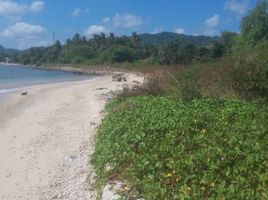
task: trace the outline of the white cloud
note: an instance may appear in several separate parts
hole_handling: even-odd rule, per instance
[[[114,27],[121,28],[135,28],[140,26],[141,24],[142,26],[143,21],[140,17],[133,15],[126,13],[128,14],[116,14],[113,19],[113,23]]]
[[[198,33],[191,33],[190,35],[195,36],[199,36],[203,34]]]
[[[102,19],[102,23],[108,23],[112,20],[108,17],[106,17]]]
[[[38,25],[32,25],[22,22],[18,23],[14,23],[16,24],[10,26],[3,31],[2,35],[9,38],[22,37],[36,37],[41,35],[45,33],[46,31],[42,26]]]
[[[180,27],[174,30],[174,32],[178,34],[184,34],[185,33],[185,29],[184,28],[180,28]]]
[[[219,31],[215,29],[208,29],[204,31],[202,35],[209,36],[215,36],[219,35]]]
[[[108,28],[104,26],[94,25],[93,25],[89,27],[88,28],[85,32],[85,35],[88,37],[90,37],[95,34],[106,33],[108,32]]]
[[[6,28],[1,34],[5,39],[17,44],[17,48],[21,49],[30,48],[28,47],[36,46],[47,45],[49,40],[48,41],[47,32],[45,28],[39,25],[33,25],[23,22],[19,22]]]
[[[35,1],[35,3],[34,1],[30,7],[30,10],[34,12],[38,12],[42,11],[44,6],[44,2],[42,1]]]
[[[218,32],[215,28],[216,27],[220,24],[220,16],[217,14],[214,15],[206,20],[205,19],[204,25],[205,23],[205,30],[203,31],[203,35],[212,36],[218,35],[219,34],[219,30]]]
[[[40,12],[43,8],[44,6],[44,2],[42,1],[35,1],[30,5],[19,3],[16,2],[11,0],[0,0],[0,15],[7,18],[16,19],[20,19],[22,15],[23,15],[29,12]]]
[[[44,38],[44,40],[38,39],[40,40],[33,40],[33,39],[31,40],[19,39],[16,41],[17,45],[17,47],[16,48],[21,50],[26,49],[28,49],[32,47],[36,47],[47,46],[52,45],[52,41],[51,43],[47,38]]]
[[[14,16],[15,17],[19,16],[25,13],[27,9],[27,6],[25,5],[20,5],[15,2],[6,0],[1,0],[0,3],[0,15],[4,16],[5,17],[10,17]]]
[[[74,9],[74,10],[71,14],[72,17],[79,17],[80,15],[81,10],[78,8]]]
[[[161,27],[158,27],[154,29],[152,33],[153,34],[157,34],[163,32],[165,30]]]
[[[228,1],[227,1],[224,7],[224,9],[230,11],[234,13],[239,17],[243,16],[249,9],[249,4],[248,0],[236,1],[238,0],[230,0]]]
[[[218,26],[220,22],[220,16],[217,14],[216,14],[210,18],[208,18],[205,22],[205,26],[209,28],[212,28]]]

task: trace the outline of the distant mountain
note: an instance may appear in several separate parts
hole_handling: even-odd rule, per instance
[[[199,36],[195,36],[180,34],[178,34],[170,32],[164,32],[156,34],[151,34],[147,33],[141,34],[139,36],[141,40],[141,44],[145,46],[150,45],[157,45],[162,44],[178,39],[182,41],[182,42],[194,44],[198,46],[205,46],[210,45],[220,40],[220,37]]]
[[[4,52],[5,50],[5,48],[4,47],[0,45],[0,52]]]
[[[20,52],[19,50],[15,49],[7,49],[1,45],[0,46],[0,53],[5,54],[12,54]]]

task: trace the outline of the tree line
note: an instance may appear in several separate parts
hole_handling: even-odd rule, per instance
[[[106,63],[137,62],[143,62],[153,64],[189,64],[195,62],[208,62],[220,58],[225,54],[230,51],[231,43],[236,34],[231,32],[222,32],[222,36],[215,43],[202,46],[198,45],[196,39],[191,41],[179,38],[163,43],[151,45],[146,45],[138,34],[134,33],[130,36],[117,36],[113,33],[107,34],[102,33],[93,35],[91,38],[86,38],[85,36],[81,36],[77,33],[63,44],[57,41],[53,45],[46,47],[38,47],[32,48],[9,55],[9,56],[13,62],[29,65],[58,64],[102,64]]]

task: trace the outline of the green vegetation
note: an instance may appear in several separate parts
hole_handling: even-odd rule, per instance
[[[230,69],[230,75],[233,81],[234,87],[239,94],[246,98],[250,99],[254,98],[258,96],[261,97],[268,98],[268,12],[267,14],[268,2],[266,1],[261,1],[257,5],[255,9],[247,16],[242,20],[241,30],[241,34],[237,36],[235,42],[233,46],[233,54],[228,58],[230,63],[228,64]]]
[[[139,62],[143,64],[188,64],[196,62],[202,62],[213,61],[223,56],[228,51],[228,46],[226,46],[222,37],[194,36],[179,35],[174,33],[146,34],[139,35],[134,33],[130,36],[115,36],[112,32],[108,35],[103,33],[99,35],[94,35],[90,38],[82,37],[78,34],[75,34],[72,39],[68,39],[63,45],[58,40],[54,45],[47,47],[43,47],[31,48],[23,51],[6,53],[6,56],[10,57],[11,61],[24,64],[36,65],[55,64],[72,64],[95,65],[119,63],[125,62],[130,63]],[[235,35],[234,33],[230,33],[230,35]]]
[[[190,36],[182,34],[178,34],[169,32],[162,32],[164,33],[154,34],[149,34],[147,33],[139,35],[141,41],[141,45],[146,46],[163,44],[174,41],[175,40],[179,40],[184,41],[188,43],[192,43],[198,46],[206,46],[213,45],[215,42],[220,41],[220,37],[199,36]]]
[[[268,199],[267,185],[268,175],[267,169],[268,165],[267,155],[268,149],[268,137],[267,133],[268,119],[268,106],[262,107],[257,104],[236,100],[217,100],[201,99],[186,103],[164,97],[150,97],[143,97],[129,98],[123,101],[114,101],[107,107],[108,115],[103,122],[98,133],[95,153],[92,160],[102,181],[109,179],[117,179],[124,180],[132,189],[128,195],[141,196],[146,199]]]
[[[82,37],[78,34],[64,44],[57,42],[53,45],[48,47],[32,48],[21,52],[7,51],[0,47],[0,59],[9,56],[13,61],[25,64],[60,64],[93,65],[112,64],[141,70],[140,66],[147,66],[142,69],[155,72],[147,74],[144,84],[130,88],[125,88],[107,107],[107,114],[96,135],[96,148],[92,161],[97,173],[98,179],[97,183],[100,190],[108,180],[118,180],[124,182],[128,188],[123,195],[128,199],[135,197],[141,197],[149,200],[154,199],[268,199],[268,40],[268,0],[259,0],[256,6],[249,14],[242,19],[241,30],[240,34],[224,31],[220,37],[188,36],[169,33],[163,33],[154,35],[134,33],[130,36],[116,36],[112,33],[108,35],[103,34],[94,35],[90,38]]]
[[[253,199],[268,199],[268,107],[267,103],[268,95],[268,0],[258,1],[257,6],[242,20],[241,31],[239,35],[228,32],[223,32],[221,39],[213,44],[209,48],[186,43],[176,40],[160,45],[153,59],[156,63],[168,64],[165,68],[147,76],[144,84],[133,88],[125,88],[107,107],[107,114],[96,135],[96,148],[92,160],[98,176],[98,186],[100,190],[108,180],[119,180],[126,184],[127,188],[122,195],[125,200],[140,197],[146,199]],[[218,62],[203,63],[213,60]],[[186,64],[183,66],[177,64]]]

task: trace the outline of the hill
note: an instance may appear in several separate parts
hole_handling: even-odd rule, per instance
[[[102,34],[89,38],[75,34],[72,38],[67,40],[66,43],[62,44],[58,41],[53,45],[46,47],[32,48],[21,51],[16,50],[6,49],[4,54],[14,62],[26,64],[35,64],[39,65],[44,64],[52,64],[56,63],[69,64],[75,64],[98,65],[109,62],[112,63],[147,61],[151,63],[166,64],[183,64],[190,63],[194,60],[202,60],[202,62],[206,61],[209,59],[216,59],[222,56],[225,50],[224,44],[220,44],[215,47],[216,42],[221,41],[221,37],[197,36],[190,36],[182,34],[178,34],[169,32],[165,32],[157,34],[149,34],[147,33],[138,35],[134,34],[130,36],[115,36],[114,34],[106,35]],[[199,47],[206,47],[205,49]]]
[[[1,45],[0,46],[0,53],[3,54],[8,55],[6,56],[10,55],[9,56],[20,52],[20,50],[14,49],[9,48],[9,49],[6,48]]]
[[[178,34],[170,32],[164,32],[156,34],[151,34],[147,33],[141,34],[139,36],[141,40],[141,44],[145,46],[150,45],[157,45],[162,44],[178,39],[182,41],[182,42],[194,44],[198,46],[205,46],[210,45],[220,40],[220,37],[200,36],[194,36],[190,35]]]
[[[5,48],[4,47],[0,45],[0,52],[4,52],[5,50]]]

